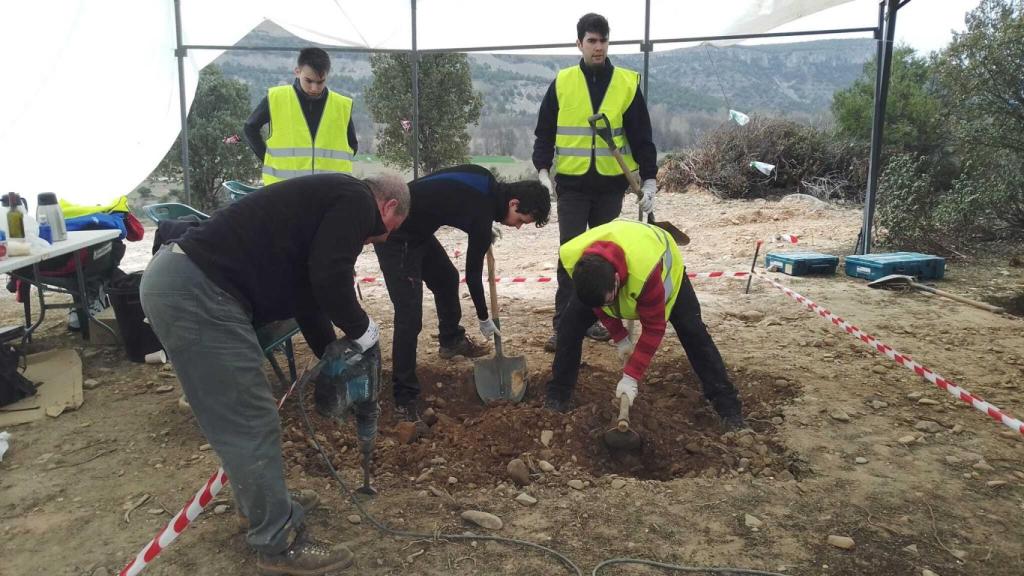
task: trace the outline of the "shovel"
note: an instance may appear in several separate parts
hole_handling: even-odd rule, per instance
[[[614,142],[609,120],[604,112],[589,116],[588,121],[594,132],[604,140],[609,150],[618,163],[627,179],[631,192],[637,195],[638,200],[642,199],[643,194],[636,177],[627,166],[621,153]],[[688,245],[690,241],[689,237],[672,223],[665,221],[655,221],[653,211],[648,216],[647,222],[668,232],[679,246]],[[643,211],[640,210],[639,220],[643,222]],[[603,122],[603,127],[598,123]]]
[[[477,359],[474,366],[474,379],[477,392],[483,402],[488,403],[499,400],[509,400],[516,404],[524,397],[527,386],[526,362],[524,356],[504,357],[502,350],[501,335],[497,333],[494,336],[495,358]],[[498,307],[493,250],[489,248],[487,254],[488,279],[490,291],[490,312],[496,326],[501,330],[497,315]]]
[[[642,437],[634,430],[630,429],[629,416],[629,412],[630,404],[627,396],[621,395],[619,402],[619,414],[615,426],[604,433],[603,440],[607,447],[613,450],[620,451],[636,452],[640,450],[642,446]]]
[[[878,279],[867,284],[868,287],[875,288],[889,288],[916,289],[925,291],[982,309],[993,313],[1000,314],[1005,312],[1004,308],[976,301],[941,290],[915,282],[912,276],[893,274]]]

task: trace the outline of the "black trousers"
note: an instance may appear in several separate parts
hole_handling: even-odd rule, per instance
[[[734,386],[729,380],[721,355],[701,318],[700,306],[689,279],[685,277],[668,320],[674,327],[691,365],[701,382],[703,394],[721,416],[739,415],[741,410],[741,404]],[[587,328],[596,321],[596,315],[574,295],[563,313],[558,333],[557,346],[552,371],[552,379],[547,386],[547,396],[563,401],[569,400],[576,384],[581,360],[582,345]]]
[[[610,222],[619,216],[622,210],[624,191],[586,191],[559,185],[557,192],[557,207],[559,231],[559,244],[563,244],[585,232],[590,228]],[[559,320],[569,303],[574,292],[572,280],[559,260],[557,271],[557,289],[555,299],[555,311],[553,319],[553,328],[559,332]]]
[[[462,312],[459,294],[459,273],[436,238],[432,236],[422,240],[389,240],[374,246],[394,310],[394,328],[392,346],[392,373],[393,391],[396,403],[407,404],[416,400],[420,392],[420,385],[415,372],[418,336],[422,328],[423,283],[433,292],[439,323],[439,339],[441,346],[453,346],[465,338],[465,330],[460,325]]]

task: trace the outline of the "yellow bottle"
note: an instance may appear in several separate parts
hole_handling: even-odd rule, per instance
[[[7,218],[8,232],[10,238],[25,238],[23,214],[20,208],[20,200],[17,194],[12,192],[8,194],[9,202],[9,210],[6,216]]]

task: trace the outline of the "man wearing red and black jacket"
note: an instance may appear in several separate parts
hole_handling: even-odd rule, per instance
[[[638,386],[663,338],[667,321],[672,323],[694,370],[702,383],[703,393],[728,427],[735,429],[744,427],[741,411],[742,405],[726,372],[721,355],[702,321],[699,302],[687,277],[679,249],[668,233],[652,225],[634,221],[618,220],[593,228],[560,247],[560,262],[574,281],[575,293],[562,315],[551,380],[548,384],[545,408],[563,412],[568,410],[579,369],[585,332],[596,318],[607,328],[625,365],[615,396],[628,396],[631,405],[638,394]],[[623,325],[622,319],[640,320],[642,331],[636,343]]]

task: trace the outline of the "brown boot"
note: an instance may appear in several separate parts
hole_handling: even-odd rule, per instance
[[[311,511],[318,507],[320,501],[318,495],[315,491],[307,489],[299,490],[289,491],[289,496],[301,506],[305,512]],[[237,519],[240,532],[247,532],[250,526],[249,519],[239,510],[237,510]]]
[[[456,356],[463,356],[466,358],[476,358],[486,355],[490,352],[490,348],[484,344],[479,344],[464,335],[462,340],[451,346],[439,346],[439,356],[443,359],[450,359]]]
[[[257,555],[257,571],[263,576],[320,576],[349,567],[353,561],[354,554],[345,545],[332,545],[314,540],[306,535],[305,530],[300,530],[291,545],[281,553],[272,555],[261,553]]]

